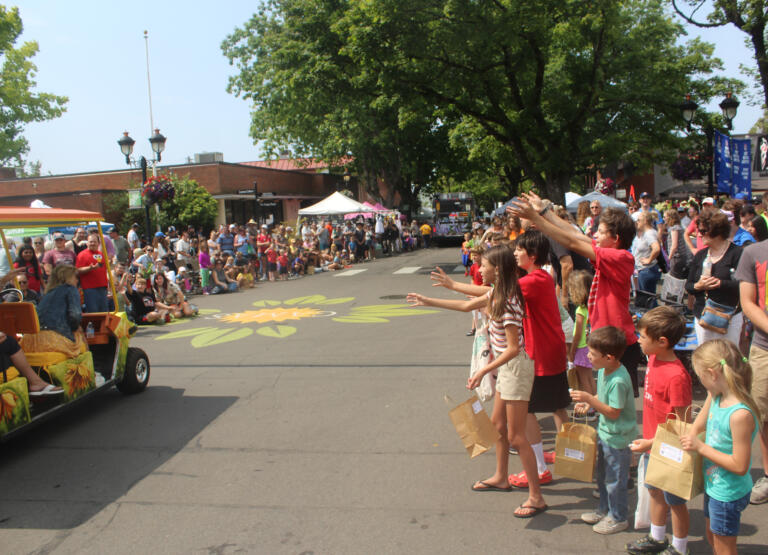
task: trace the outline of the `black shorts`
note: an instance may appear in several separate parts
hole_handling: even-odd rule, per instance
[[[633,385],[634,398],[639,398],[638,366],[645,362],[645,357],[638,342],[635,343],[627,347],[620,360],[627,370]]]
[[[288,269],[287,266],[280,266],[279,273],[280,274],[286,274],[288,273]]]
[[[269,272],[275,272],[277,269],[277,264],[274,262],[268,262],[268,263],[267,267]]]
[[[571,402],[570,394],[568,390],[567,372],[563,372],[559,374],[548,376],[535,376],[530,398],[528,410],[529,413],[551,413],[569,406]]]

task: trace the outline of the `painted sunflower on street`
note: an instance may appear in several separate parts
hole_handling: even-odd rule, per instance
[[[295,334],[298,330],[295,326],[284,323],[313,318],[327,318],[334,322],[360,324],[387,323],[393,318],[433,313],[438,311],[429,309],[415,309],[406,304],[396,304],[356,306],[342,312],[346,305],[355,301],[354,297],[328,298],[322,295],[309,295],[281,301],[277,300],[262,300],[254,302],[251,309],[233,313],[221,313],[216,310],[201,310],[201,314],[204,318],[230,324],[258,324],[257,328],[247,327],[231,327],[209,326],[190,328],[172,332],[159,336],[157,340],[176,339],[190,337],[192,346],[196,348],[212,346],[245,338],[255,334],[270,338],[285,338]]]

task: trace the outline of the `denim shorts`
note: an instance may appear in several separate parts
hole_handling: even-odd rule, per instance
[[[670,506],[685,505],[688,501],[684,499],[662,490],[664,497],[665,503]],[[649,491],[657,490],[660,489],[646,483],[645,486]],[[646,453],[642,456],[647,457],[645,462],[646,468],[649,462],[649,455],[650,454]]]
[[[748,506],[751,492],[748,492],[744,497],[730,502],[722,502],[710,497],[705,492],[704,497],[704,504],[703,508],[705,517],[710,520],[709,527],[713,534],[720,536],[738,536],[740,527],[740,519],[742,511]]]

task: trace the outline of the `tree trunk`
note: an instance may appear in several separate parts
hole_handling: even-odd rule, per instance
[[[570,175],[564,174],[555,174],[553,175],[547,175],[545,186],[545,194],[547,198],[556,204],[565,206],[565,192],[570,191]]]

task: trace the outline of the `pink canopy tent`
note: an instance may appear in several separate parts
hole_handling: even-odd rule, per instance
[[[393,209],[388,209],[379,203],[373,204],[366,201],[362,203],[365,207],[370,209],[376,213],[390,213],[395,211]],[[351,213],[344,216],[345,220],[358,218],[359,216],[370,217],[372,213]]]

